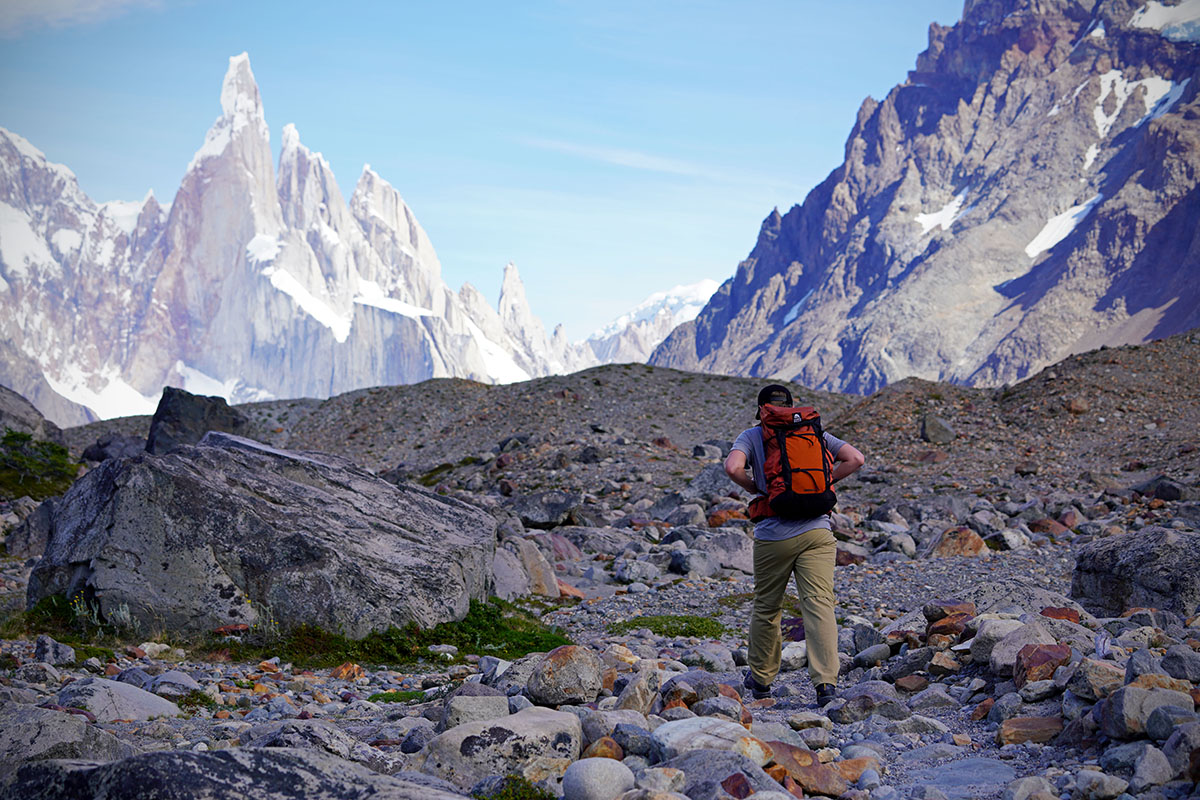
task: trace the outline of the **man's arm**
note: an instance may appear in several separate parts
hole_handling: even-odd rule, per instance
[[[848,444],[844,444],[839,450],[835,459],[835,467],[832,473],[832,481],[835,483],[852,474],[864,465],[866,459],[859,450]],[[725,470],[728,472],[728,462]]]
[[[757,487],[746,471],[747,461],[746,453],[739,450],[733,449],[729,454],[724,463],[724,469],[727,475],[733,482],[753,495],[758,495]]]

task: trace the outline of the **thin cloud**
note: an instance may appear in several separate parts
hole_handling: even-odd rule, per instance
[[[0,4],[0,35],[10,38],[29,31],[45,27],[64,27],[97,22],[117,16],[135,8],[156,7],[161,5],[160,0],[3,0]]]
[[[618,166],[645,171],[696,178],[727,184],[742,185],[765,185],[793,190],[797,188],[792,183],[771,177],[722,171],[685,161],[662,157],[634,150],[587,145],[549,139],[526,138],[519,140],[527,146]]]

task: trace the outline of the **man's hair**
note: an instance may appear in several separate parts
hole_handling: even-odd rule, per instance
[[[759,419],[760,415],[757,409],[764,405],[772,405],[790,407],[793,405],[793,398],[791,392],[787,387],[777,384],[771,384],[762,388],[758,394],[755,418]]]

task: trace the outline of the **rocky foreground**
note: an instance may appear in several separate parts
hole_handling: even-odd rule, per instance
[[[155,418],[62,432],[79,451],[91,444],[95,464],[63,498],[38,507],[14,503],[0,590],[10,608],[54,595],[87,596],[96,614],[167,635],[132,639],[110,659],[86,658],[48,637],[0,641],[0,797],[323,797],[496,796],[510,774],[568,800],[668,797],[1023,798],[1188,798],[1200,792],[1200,496],[1196,470],[1197,377],[1185,373],[1200,336],[1079,356],[1010,390],[995,393],[911,382],[868,398],[819,397],[832,430],[866,451],[869,467],[842,487],[837,578],[842,673],[836,702],[815,708],[800,620],[785,618],[784,668],[769,699],[754,701],[742,689],[752,544],[740,499],[718,461],[742,425],[754,382],[620,366],[506,388],[443,381],[316,402],[241,407],[201,438],[225,411],[179,402]],[[231,638],[273,619],[366,631],[415,620],[427,625],[461,616],[465,600],[491,594],[536,609],[575,644],[509,661],[447,644],[431,646],[415,668],[353,663],[307,671],[276,658],[248,663],[199,660],[179,632],[223,630]],[[661,410],[682,384],[697,412],[668,418]],[[435,395],[477,394],[484,420]],[[147,429],[152,444],[171,441],[164,456],[144,453]],[[438,602],[437,581],[456,587]]]

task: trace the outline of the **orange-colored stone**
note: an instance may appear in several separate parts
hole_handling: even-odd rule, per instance
[[[741,702],[741,697],[739,692],[732,687],[726,684],[718,684],[717,688],[718,694]]]
[[[744,705],[745,708],[750,709],[766,709],[774,706],[776,702],[773,696],[752,701]]]
[[[959,637],[942,634],[932,634],[927,639],[926,644],[936,650],[946,650],[955,644]]]
[[[731,774],[721,781],[721,785],[725,792],[738,800],[743,800],[754,792],[745,774],[739,771]]]
[[[925,613],[935,619],[956,614],[967,614],[973,617],[977,612],[975,604],[969,601],[954,599],[944,599],[934,601],[926,606]]]
[[[126,647],[126,654],[131,658],[139,659],[146,657],[146,652],[139,647],[134,646]]]
[[[227,710],[220,710],[214,713],[214,718],[219,719],[228,719],[233,715]]]
[[[732,520],[747,520],[748,518],[744,512],[738,509],[727,509],[715,511],[708,518],[708,526],[716,528],[722,527]]]
[[[857,782],[865,770],[872,769],[878,771],[880,767],[878,759],[868,756],[832,762],[830,766],[839,772],[844,779],[851,783]]]
[[[1191,696],[1193,703],[1196,708],[1200,708],[1200,688],[1193,688],[1189,691],[1189,695]]]
[[[1057,668],[1070,663],[1071,649],[1069,645],[1059,644],[1027,644],[1018,652],[1014,669],[1014,682],[1018,689],[1029,683],[1052,678]]]
[[[260,683],[255,683],[253,687],[253,693],[257,695],[262,695],[269,694],[272,690],[264,684]]]
[[[1079,612],[1074,609],[1063,607],[1046,607],[1041,610],[1040,615],[1054,619],[1066,620],[1078,624],[1080,623],[1081,619]]]
[[[995,698],[989,697],[979,703],[971,713],[970,718],[974,721],[978,721],[984,719],[988,714],[995,703]]]
[[[1149,689],[1162,688],[1187,693],[1192,690],[1192,683],[1186,680],[1178,679],[1160,673],[1144,673],[1133,680],[1127,685]]]
[[[312,693],[313,700],[318,703],[322,703],[323,704],[331,702],[331,698],[322,692],[318,690],[314,690]]]
[[[611,666],[603,669],[601,676],[603,688],[611,691],[613,688],[618,675],[616,668]]]
[[[1063,721],[1061,717],[1015,717],[1004,721],[997,732],[996,739],[998,745],[1017,744],[1027,742],[1044,743],[1053,740],[1063,730]]]
[[[943,635],[957,637],[964,631],[968,622],[973,618],[973,614],[959,612],[950,614],[929,624],[926,631],[927,637],[934,635]]]
[[[943,650],[934,653],[927,670],[933,675],[946,675],[958,672],[961,666],[952,654],[949,651]]]
[[[556,578],[560,596],[580,599],[584,599],[584,595],[582,591],[560,579]]]
[[[934,549],[932,555],[938,557],[966,556],[971,557],[978,556],[987,552],[987,545],[979,535],[967,527],[959,526],[947,530],[943,534],[940,541]]]
[[[748,730],[752,729],[753,717],[749,709],[744,706],[741,709],[739,722]]]
[[[921,691],[928,687],[929,683],[928,679],[918,675],[908,675],[900,678],[895,681],[896,688],[906,692],[913,693]]]
[[[105,671],[105,676],[111,676],[119,674],[123,670],[115,664],[106,664]]]
[[[584,758],[597,757],[614,759],[618,761],[624,758],[623,748],[610,736],[604,736],[591,743],[581,756]]]
[[[783,780],[787,775],[787,770],[782,765],[776,764],[772,764],[769,766],[764,768],[764,771],[774,780],[782,784]]]
[[[280,668],[274,663],[264,660],[258,664],[258,669],[264,672],[271,673],[275,673],[280,671]]]
[[[775,763],[784,767],[789,775],[802,789],[805,793],[838,797],[849,788],[848,782],[838,771],[820,762],[815,752],[778,741],[769,741],[769,745],[774,754]]]
[[[250,629],[249,624],[241,623],[222,626],[215,629],[213,633],[218,636],[230,636],[248,632]]]
[[[681,698],[677,697],[664,704],[664,710],[675,708],[688,708],[687,704]]]
[[[952,736],[953,743],[958,746],[963,747],[971,745],[972,741],[969,735],[960,733]]]
[[[1031,521],[1027,525],[1031,532],[1053,535],[1061,535],[1069,530],[1065,525],[1055,520],[1048,518],[1044,518]]]
[[[361,666],[350,662],[346,662],[331,670],[330,677],[338,680],[353,681],[364,676],[364,671]]]
[[[689,707],[700,699],[694,689],[676,684],[664,697],[664,702],[668,705],[677,700],[681,702],[685,706]]]

